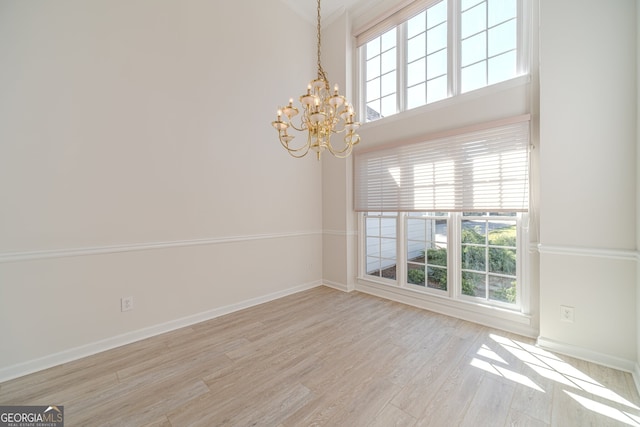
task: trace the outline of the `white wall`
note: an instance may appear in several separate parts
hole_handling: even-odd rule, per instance
[[[322,161],[322,175],[323,231],[323,284],[344,290],[354,290],[357,264],[356,253],[356,224],[354,218],[352,196],[352,158],[338,159],[325,152]],[[355,103],[351,71],[352,56],[351,27],[348,14],[343,11],[339,15],[335,16],[327,26],[323,24],[322,41],[325,51],[322,61],[331,85],[337,83],[349,102]],[[338,134],[333,140],[337,149],[341,149],[344,145]]]
[[[632,0],[605,2],[597,0],[542,0],[540,23],[540,119],[541,126],[540,161],[541,306],[540,343],[555,349],[618,367],[631,368],[636,360],[637,329],[636,324],[636,105],[637,101],[636,80],[636,2]],[[575,323],[560,321],[560,305],[575,307]]]
[[[182,0],[24,2],[0,0],[0,264],[0,335],[4,341],[0,355],[0,380],[183,323],[320,283],[322,275],[322,246],[321,167],[316,161],[293,160],[282,149],[270,124],[277,108],[301,90],[315,73],[315,27],[293,14],[282,2],[255,0],[240,3]],[[120,313],[121,296],[134,296],[134,311]]]
[[[638,29],[640,25],[640,7],[636,7],[636,194],[636,251],[640,246],[640,171],[638,167],[640,164],[640,126],[638,125],[640,122],[640,32]],[[636,319],[636,362],[634,379],[637,381],[636,386],[640,391],[640,259],[636,263],[636,305],[635,309]]]

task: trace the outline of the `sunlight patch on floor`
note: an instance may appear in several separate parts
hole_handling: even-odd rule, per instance
[[[487,362],[476,358],[471,361],[471,365],[484,370],[495,375],[501,376],[505,378],[531,388],[540,392],[544,392],[544,390],[529,378],[526,376],[496,365]]]
[[[640,425],[635,419],[639,418],[620,410],[607,405],[579,395],[570,392],[565,390],[564,392],[579,403],[584,407],[592,411],[632,426],[636,426]]]
[[[612,390],[604,386],[588,375],[550,352],[530,344],[524,343],[491,333],[490,337],[498,346],[494,350],[490,344],[482,344],[469,364],[488,373],[502,377],[545,394],[545,390],[534,380],[538,376],[570,388],[563,391],[583,407],[593,412],[610,418],[628,425],[640,426],[640,415],[633,414],[585,396],[583,394],[614,404],[622,405],[632,410],[640,411],[640,407],[621,396]],[[508,369],[509,363],[497,353],[501,351],[506,351],[514,356],[528,368],[532,375],[527,375]]]

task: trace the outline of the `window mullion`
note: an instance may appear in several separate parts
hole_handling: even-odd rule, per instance
[[[461,216],[459,212],[454,212],[449,216],[449,220],[453,226],[449,226],[448,231],[448,239],[451,244],[448,244],[449,254],[448,262],[449,264],[449,282],[452,286],[448,287],[449,296],[453,298],[458,298],[461,294],[461,282],[462,278],[461,267]]]
[[[396,231],[397,245],[396,276],[396,280],[399,287],[406,287],[407,281],[407,274],[406,270],[407,266],[407,252],[406,248],[407,244],[406,230],[405,226],[406,222],[406,213],[400,211],[397,216]]]
[[[529,269],[527,259],[529,256],[529,218],[527,213],[518,215],[516,223],[516,247],[517,265],[516,284],[517,282],[516,292],[517,298],[516,303],[522,312],[528,314],[530,311],[530,297],[528,289],[528,285]]]
[[[366,219],[364,212],[358,212],[358,257],[359,261],[358,270],[358,277],[364,277],[366,270],[366,240],[367,236],[365,223]]]
[[[357,76],[357,81],[359,83],[355,89],[357,93],[358,107],[358,117],[361,117],[363,122],[367,121],[366,108],[366,44],[361,48],[356,50],[356,55],[357,59],[355,64]]]
[[[489,277],[490,269],[490,264],[489,253],[490,255],[489,246],[489,231],[490,233],[489,221],[485,219],[485,242],[484,246],[485,254],[485,299],[487,302],[490,301],[490,275]]]
[[[448,42],[448,50],[447,54],[448,60],[448,96],[452,97],[460,94],[460,52],[460,22],[461,18],[460,7],[460,0],[446,0],[448,3],[448,15],[447,19],[448,23],[447,32]]]
[[[397,33],[397,41],[396,45],[397,53],[397,96],[397,108],[399,112],[406,111],[407,107],[406,85],[407,77],[407,42],[408,44],[407,35],[407,21],[398,26]]]
[[[517,75],[528,73],[529,71],[531,60],[531,53],[532,51],[530,47],[531,39],[531,25],[527,24],[532,21],[531,14],[532,13],[530,4],[528,0],[518,0],[517,3],[517,41],[516,45],[517,51]]]

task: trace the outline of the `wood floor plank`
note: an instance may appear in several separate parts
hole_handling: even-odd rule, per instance
[[[314,393],[314,397],[297,410],[289,414],[278,426],[283,427],[312,426],[329,426],[329,420],[342,408],[342,403],[331,394],[323,394],[319,395]]]
[[[383,408],[376,416],[372,422],[367,425],[370,427],[412,427],[416,425],[416,419],[402,410],[391,404],[386,404]]]
[[[456,425],[460,424],[482,380],[486,374],[479,370],[467,365],[458,365],[451,373],[447,379],[438,390],[438,392],[432,395],[424,397],[424,409],[418,418],[417,426],[433,426]]]
[[[0,402],[17,400],[22,401],[43,398],[69,388],[75,388],[79,382],[84,382],[88,376],[92,379],[103,377],[108,380],[119,368],[154,355],[166,348],[162,338],[139,341],[129,345],[116,348],[94,356],[67,363],[11,381],[0,384]]]
[[[399,391],[399,387],[393,384],[386,379],[369,376],[361,380],[352,386],[348,392],[341,395],[341,405],[339,409],[332,417],[328,419],[326,425],[333,426],[343,425],[356,427],[360,426],[364,427],[369,425],[376,417],[383,407],[389,403],[395,394]]]
[[[383,426],[560,426],[564,427],[640,425],[640,397],[630,374],[557,354],[536,347],[534,340],[356,292],[350,293],[319,287],[194,325],[0,384],[0,404],[64,404],[68,425],[143,426],[155,427],[186,426]]]
[[[313,393],[301,384],[297,383],[285,387],[281,386],[264,391],[268,398],[258,399],[259,403],[243,410],[238,411],[237,415],[228,419],[228,424],[235,426],[274,426],[280,424],[290,413],[294,412],[303,406],[313,398]],[[207,426],[212,424],[201,424]]]
[[[521,412],[514,409],[513,408],[510,412],[505,425],[511,427],[544,427],[549,426],[549,423],[545,422]]]
[[[167,417],[163,416],[158,419],[150,423],[144,425],[141,427],[171,427],[171,425]]]
[[[462,421],[457,425],[462,426],[467,426],[504,425],[509,414],[510,406],[516,385],[507,381],[503,381],[498,377],[487,375],[484,376],[476,390],[475,394],[471,401]]]
[[[446,382],[450,373],[456,366],[461,357],[466,353],[473,342],[473,340],[459,338],[455,336],[448,337],[443,336],[437,345],[438,350],[431,357],[427,363],[417,370],[414,376],[407,383],[393,400],[392,403],[404,411],[417,418],[423,414],[425,403],[425,396],[432,396],[436,394],[444,382]]]

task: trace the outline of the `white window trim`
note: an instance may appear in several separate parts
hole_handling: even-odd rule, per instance
[[[401,122],[409,118],[422,116],[438,110],[466,103],[472,100],[491,96],[510,89],[525,86],[531,84],[531,77],[528,75],[524,75],[508,80],[481,88],[453,97],[448,98],[432,103],[425,105],[374,121],[362,123],[362,128],[371,129],[381,126],[382,127],[390,125],[396,122]]]

